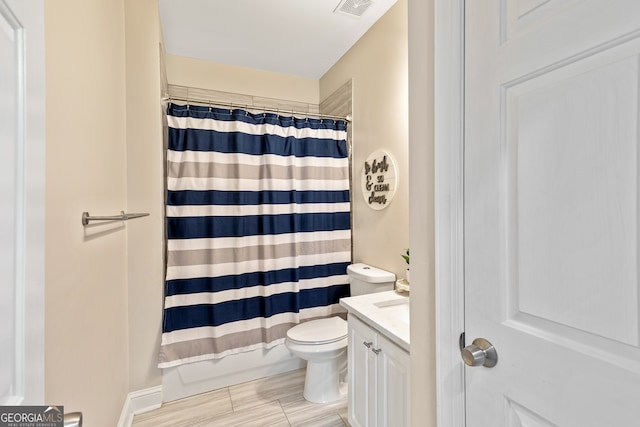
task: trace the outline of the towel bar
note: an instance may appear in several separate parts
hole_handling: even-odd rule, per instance
[[[64,414],[64,418],[63,423],[64,427],[82,427],[83,423],[83,419],[82,412],[74,412],[72,413]]]
[[[151,215],[148,213],[126,213],[122,210],[120,215],[108,216],[92,216],[87,212],[82,212],[82,225],[84,226],[88,225],[90,221],[128,221],[126,220],[147,216]]]

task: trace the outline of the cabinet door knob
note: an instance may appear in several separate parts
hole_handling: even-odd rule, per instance
[[[371,348],[372,344],[372,342],[368,342],[364,341],[363,344],[365,347],[370,348]]]
[[[377,349],[375,349],[375,348],[371,350],[377,355],[383,350],[379,348]]]

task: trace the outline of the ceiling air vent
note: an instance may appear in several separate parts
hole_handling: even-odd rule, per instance
[[[338,5],[334,11],[334,13],[339,13],[346,14],[352,16],[360,17],[373,2],[370,0],[342,0]]]

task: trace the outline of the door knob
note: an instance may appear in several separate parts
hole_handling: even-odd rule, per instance
[[[462,358],[465,364],[472,367],[479,366],[490,368],[494,367],[497,363],[498,359],[497,353],[493,345],[488,341],[482,338],[476,338],[471,345],[464,347],[461,352]]]

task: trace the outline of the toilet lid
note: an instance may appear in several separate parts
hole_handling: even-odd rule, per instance
[[[299,343],[312,344],[331,343],[342,339],[346,337],[348,332],[347,323],[341,318],[336,316],[335,317],[316,319],[299,324],[288,330],[287,337],[291,340]]]

